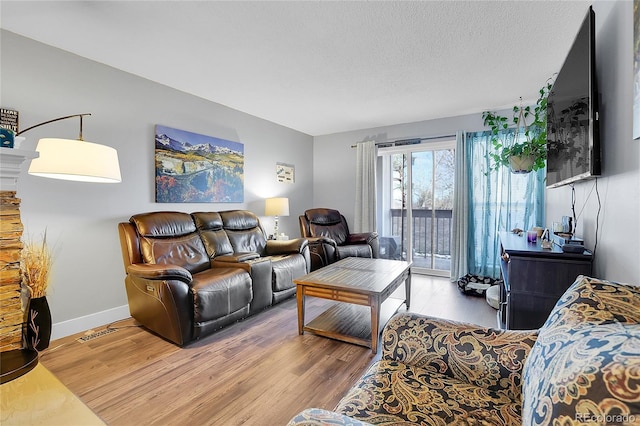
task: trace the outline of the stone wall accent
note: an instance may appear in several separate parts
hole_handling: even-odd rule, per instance
[[[20,259],[22,247],[22,239],[23,227],[20,217],[20,199],[16,197],[16,191],[0,191],[0,352],[23,348],[22,331],[25,320],[25,313],[21,304],[21,286]]]

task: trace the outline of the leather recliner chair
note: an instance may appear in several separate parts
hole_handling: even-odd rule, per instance
[[[348,257],[356,257],[379,258],[379,241],[377,232],[355,233],[350,233],[345,217],[337,210],[325,208],[307,209],[304,214],[299,216],[299,222],[302,237],[308,239],[311,259],[311,271]]]

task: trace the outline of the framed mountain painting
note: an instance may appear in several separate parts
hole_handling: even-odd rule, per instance
[[[155,166],[156,202],[161,203],[240,203],[244,201],[244,144],[172,128],[160,125],[155,125]]]

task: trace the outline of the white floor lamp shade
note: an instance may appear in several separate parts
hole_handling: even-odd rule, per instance
[[[36,176],[59,179],[99,183],[121,183],[121,177],[117,152],[114,148],[99,144],[78,140],[50,138],[39,139],[36,149],[39,153],[39,157],[31,161],[28,173]]]

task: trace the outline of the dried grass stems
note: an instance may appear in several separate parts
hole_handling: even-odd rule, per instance
[[[29,289],[31,298],[36,298],[45,296],[47,292],[53,260],[52,253],[47,244],[45,231],[41,242],[36,242],[30,236],[23,244],[21,263],[21,270],[23,282]]]

